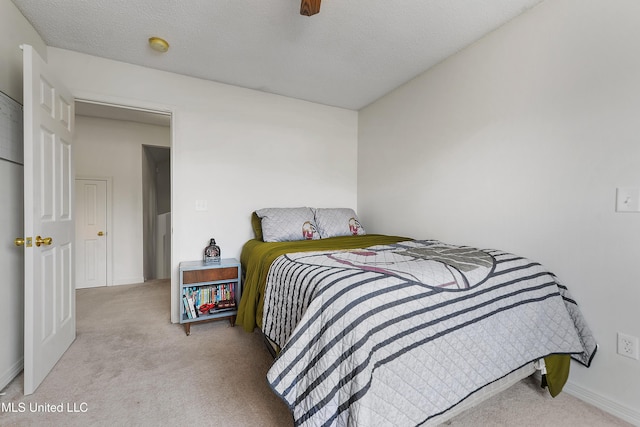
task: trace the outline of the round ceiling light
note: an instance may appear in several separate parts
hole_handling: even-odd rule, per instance
[[[151,48],[159,52],[163,53],[168,51],[169,47],[169,45],[167,41],[161,38],[157,37],[150,37],[148,41]]]

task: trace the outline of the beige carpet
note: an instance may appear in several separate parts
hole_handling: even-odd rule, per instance
[[[259,335],[244,332],[240,327],[230,327],[228,320],[192,325],[191,336],[187,337],[182,326],[169,323],[170,285],[168,281],[152,281],[145,284],[77,290],[77,339],[34,394],[26,397],[22,394],[22,375],[18,376],[4,391],[0,399],[5,410],[0,413],[0,425],[33,426],[112,426],[116,425],[147,426],[292,426],[292,420],[287,408],[271,391],[264,377],[272,360]],[[528,379],[446,423],[452,426],[626,426],[630,425],[565,393],[553,400],[531,380]],[[10,401],[17,412],[7,411]],[[63,413],[51,412],[62,407]]]

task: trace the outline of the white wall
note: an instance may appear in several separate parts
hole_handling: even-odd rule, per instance
[[[24,301],[23,250],[14,246],[12,242],[14,238],[23,236],[23,166],[0,159],[0,234],[0,326],[0,391],[23,369],[23,317]],[[0,91],[21,103],[23,99],[22,86],[22,52],[19,48],[19,44],[30,44],[46,59],[46,48],[43,41],[10,0],[0,0]]]
[[[0,90],[14,99],[21,103],[23,98],[23,79],[22,50],[18,47],[22,44],[31,44],[43,59],[47,59],[46,45],[28,21],[23,17],[21,13],[10,0],[0,0]]]
[[[371,231],[425,238],[435,238],[454,243],[505,249],[543,262],[570,288],[601,346],[589,370],[574,363],[568,389],[640,424],[640,362],[616,355],[616,331],[640,337],[640,214],[614,213],[616,186],[640,186],[640,2],[633,0],[589,1],[549,0],[362,110],[359,115],[358,204],[360,217]]]
[[[238,257],[243,243],[252,237],[250,215],[253,210],[273,206],[349,206],[357,208],[357,112],[307,102],[131,65],[55,48],[49,48],[49,65],[76,97],[100,100],[165,110],[173,112],[172,169],[172,185],[173,257],[172,280],[174,300],[173,320],[177,320],[177,268],[180,261],[199,259],[210,237],[214,237],[221,247],[223,257]],[[195,211],[196,200],[207,200],[208,211]]]
[[[76,116],[75,157],[76,175],[80,177],[112,177],[112,230],[108,230],[111,236],[112,246],[109,250],[112,268],[112,285],[139,283],[143,281],[143,202],[142,185],[143,145],[170,146],[170,131],[167,127],[124,121],[81,116]]]

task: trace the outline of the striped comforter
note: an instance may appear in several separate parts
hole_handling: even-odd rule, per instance
[[[480,389],[528,363],[553,353],[572,354],[575,359],[588,366],[596,348],[596,344],[575,303],[553,275],[537,263],[505,252],[454,246],[431,240],[404,242],[355,250],[293,253],[278,257],[271,266],[266,284],[263,332],[283,349],[266,376],[274,391],[282,397],[292,411],[296,425],[418,425],[451,408]]]

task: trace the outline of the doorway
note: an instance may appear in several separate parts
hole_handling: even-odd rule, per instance
[[[170,278],[171,228],[170,148],[143,145],[142,181],[143,193],[143,201],[144,281]]]
[[[151,278],[159,277],[155,270],[156,262],[148,264],[147,260],[156,258],[158,239],[167,243],[163,248],[169,259],[165,268],[170,271],[171,240],[165,236],[158,237],[155,227],[158,220],[148,221],[149,205],[161,198],[169,208],[163,208],[163,214],[170,219],[170,178],[159,181],[149,177],[159,169],[166,169],[170,177],[171,114],[167,113],[84,100],[76,100],[76,112],[75,157],[76,177],[88,180],[107,180],[107,190],[106,225],[99,230],[91,230],[84,233],[95,233],[96,240],[101,238],[105,244],[106,278],[106,286],[140,283]],[[97,242],[76,241],[76,277],[80,279],[89,271],[93,271],[93,266],[86,264],[98,259],[86,255]],[[76,207],[78,219],[86,208],[86,198],[76,196],[76,202],[85,204]],[[158,155],[162,154],[168,162],[156,161],[151,155]],[[76,237],[82,236],[80,220],[76,230]],[[78,281],[78,288],[83,287],[82,280]],[[87,252],[82,248],[83,244],[88,247]],[[144,147],[152,147],[151,152]],[[92,197],[92,189],[87,192]],[[149,264],[155,271],[149,270]],[[148,229],[151,224],[155,229]]]

